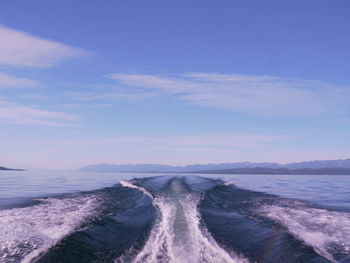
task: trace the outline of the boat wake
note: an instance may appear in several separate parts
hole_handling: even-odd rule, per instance
[[[198,195],[186,193],[181,184],[181,180],[171,180],[170,192],[155,198],[154,203],[159,212],[159,217],[153,229],[145,246],[132,261],[134,263],[141,263],[145,262],[154,263],[163,263],[167,262],[172,263],[219,263],[242,262],[248,262],[234,253],[230,253],[221,248],[200,223],[200,217],[197,210],[197,206],[200,199]]]
[[[96,196],[81,197],[61,198],[55,198],[39,199],[39,204],[33,206],[0,211],[0,262],[29,262],[40,254],[52,247],[58,242],[73,231],[85,220],[93,215],[96,202]]]
[[[48,262],[77,263],[83,262],[144,263],[233,263],[254,262],[273,263],[278,262],[289,263],[300,262],[305,263],[350,262],[350,214],[345,211],[337,211],[298,200],[282,198],[278,196],[247,190],[219,180],[194,176],[158,176],[122,181],[114,186],[93,191],[33,200],[32,203],[20,208],[0,210],[0,263],[29,262],[44,263]]]
[[[318,253],[333,261],[336,261],[350,254],[350,214],[343,212],[329,211],[325,209],[313,208],[303,206],[291,207],[286,207],[274,205],[271,205],[262,207],[261,212],[268,217],[283,225],[295,236],[309,245],[315,248]]]

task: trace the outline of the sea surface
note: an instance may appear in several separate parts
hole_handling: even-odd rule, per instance
[[[116,173],[92,173],[35,171],[0,171],[0,263],[25,262],[88,262],[179,263],[274,262],[278,263],[299,262],[319,263],[328,262],[350,262],[350,176],[326,175],[219,175]]]

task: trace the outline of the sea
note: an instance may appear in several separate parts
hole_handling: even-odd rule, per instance
[[[77,262],[184,263],[269,262],[274,263],[305,262],[312,263],[335,262],[350,262],[350,176],[340,175],[248,175],[131,173],[86,173],[71,171],[0,171],[0,263],[27,262]]]

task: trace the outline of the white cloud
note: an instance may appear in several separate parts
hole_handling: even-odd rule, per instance
[[[52,66],[63,60],[88,54],[88,52],[77,48],[71,47],[61,43],[37,37],[24,32],[14,30],[0,25],[0,64],[19,67],[47,67]]]
[[[39,83],[36,81],[24,78],[14,77],[16,76],[9,75],[5,73],[0,72],[0,89],[3,88],[22,88],[39,86]]]
[[[113,74],[106,76],[117,81],[121,84],[133,88],[143,89],[146,91],[153,90],[162,91],[157,95],[172,95],[183,101],[193,104],[204,106],[215,107],[256,114],[279,115],[315,115],[342,110],[347,105],[350,98],[350,89],[347,87],[340,87],[319,81],[283,78],[268,76],[261,76],[226,74],[196,73],[187,74],[167,76],[132,74]]]
[[[0,120],[3,120],[7,122],[19,124],[33,125],[54,126],[70,125],[79,120],[78,116],[63,112],[57,112],[38,109],[31,107],[18,105],[4,100],[0,100]]]

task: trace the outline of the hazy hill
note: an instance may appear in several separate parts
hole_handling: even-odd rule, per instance
[[[123,165],[105,164],[100,164],[87,166],[80,169],[80,171],[97,172],[193,172],[201,170],[227,169],[238,168],[251,168],[255,167],[260,166],[271,168],[278,168],[282,166],[277,163],[259,163],[243,162],[238,163],[234,163],[214,164],[206,164],[204,165],[200,164],[184,166],[172,166],[168,165],[148,164],[127,164]]]
[[[350,159],[346,159],[342,160],[328,160],[316,161],[293,163],[283,165],[278,163],[268,162],[264,163],[244,162],[233,163],[213,164],[199,164],[184,166],[175,166],[155,164],[126,164],[122,165],[108,164],[100,164],[87,166],[80,169],[80,171],[95,172],[177,172],[181,173],[188,172],[197,172],[202,171],[223,170],[235,169],[248,168],[260,168],[278,169],[276,170],[283,169],[295,170],[302,169],[314,169],[329,168],[334,170],[336,168],[346,168],[350,169]]]
[[[258,167],[254,168],[239,168],[233,169],[213,170],[199,171],[194,173],[217,174],[279,174],[312,175],[350,175],[350,168],[340,168],[336,167],[326,168],[303,168],[299,169],[279,168],[271,168]]]
[[[350,168],[350,159],[341,159],[339,160],[320,160],[305,162],[293,163],[285,165],[285,167],[292,169],[311,168],[327,168],[331,167],[346,168]]]

